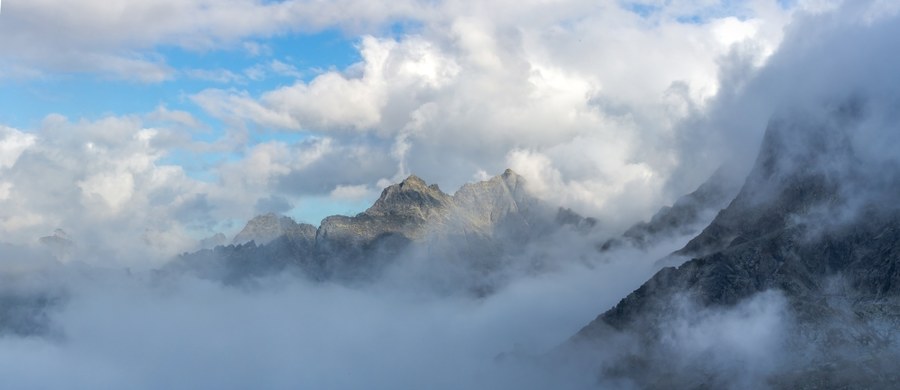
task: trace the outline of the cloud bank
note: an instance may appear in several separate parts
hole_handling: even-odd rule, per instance
[[[84,221],[102,231],[114,218],[127,219],[132,226],[115,225],[116,241],[171,254],[190,248],[199,239],[221,231],[231,233],[258,211],[278,209],[314,224],[328,212],[359,211],[360,200],[374,199],[379,189],[412,173],[453,189],[486,172],[494,175],[510,167],[529,179],[536,194],[546,200],[598,218],[609,232],[619,231],[700,184],[729,154],[716,152],[722,141],[720,126],[706,126],[704,118],[721,90],[750,77],[780,45],[785,24],[803,12],[823,12],[819,6],[802,2],[788,6],[774,1],[656,3],[573,1],[560,3],[400,2],[376,6],[351,2],[262,1],[86,2],[75,4],[48,0],[8,4],[0,23],[0,63],[33,71],[50,80],[61,77],[136,78],[143,83],[201,77],[228,85],[182,93],[193,112],[170,110],[156,102],[148,114],[113,114],[98,118],[62,119],[54,114],[33,128],[15,130],[37,141],[15,166],[6,162],[0,193],[17,199],[1,229],[11,242],[24,243],[61,227],[79,239]],[[313,76],[271,88],[246,85],[266,71],[301,77],[283,58],[266,57],[266,40],[288,34],[315,33],[332,29],[357,38],[359,61],[343,69],[313,69]],[[255,70],[178,68],[166,62],[171,48],[188,52],[245,51],[261,59]],[[52,155],[69,175],[54,187],[12,183],[20,171],[40,169],[37,155]],[[84,154],[85,145],[100,145],[113,153]],[[105,161],[74,168],[82,159],[101,158]],[[53,132],[66,132],[64,145]],[[693,119],[702,126],[684,126]],[[168,195],[153,198],[152,191]]]

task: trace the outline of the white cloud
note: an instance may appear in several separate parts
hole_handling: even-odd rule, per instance
[[[188,69],[183,71],[185,75],[191,78],[225,84],[236,83],[240,83],[244,81],[244,78],[240,75],[226,69]]]
[[[32,135],[24,133],[16,129],[0,126],[0,169],[11,167],[17,160],[24,150],[33,145],[36,138]]]
[[[6,200],[9,198],[11,191],[12,187],[12,183],[6,182],[0,182],[0,201]]]
[[[84,201],[89,202],[93,202],[98,196],[106,205],[113,213],[117,212],[126,202],[130,200],[134,192],[134,177],[128,172],[103,172],[94,174],[77,183],[78,187],[81,188]]]
[[[274,59],[269,63],[269,67],[273,73],[283,76],[297,78],[301,78],[303,75],[295,66],[278,60]]]
[[[180,221],[191,218],[183,216],[193,200],[202,195],[228,197],[228,193],[188,178],[180,167],[162,164],[159,160],[168,153],[156,146],[156,139],[167,133],[166,129],[145,128],[138,117],[107,117],[94,121],[72,122],[58,115],[50,115],[29,136],[7,128],[5,140],[19,139],[9,153],[2,153],[8,164],[0,168],[0,181],[4,193],[0,200],[0,230],[6,243],[28,244],[60,227],[71,233],[78,246],[83,261],[114,261],[108,257],[127,259],[131,261],[159,261],[170,255],[189,248],[190,235]],[[148,236],[147,232],[158,232]]]
[[[190,113],[186,111],[168,109],[165,105],[159,105],[154,112],[151,113],[146,116],[150,121],[158,121],[172,123],[186,127],[195,129],[204,127],[205,126]]]
[[[371,190],[365,185],[339,185],[332,190],[329,197],[339,200],[358,200],[368,198],[371,194]]]
[[[739,16],[709,11],[698,22],[680,23],[677,16],[709,8],[708,3],[662,4],[659,13],[644,18],[612,2],[585,2],[473,3],[430,2],[426,5],[401,3],[380,7],[356,3],[341,15],[335,7],[352,3],[262,3],[236,0],[205,8],[204,2],[114,3],[113,8],[87,3],[80,17],[46,12],[55,2],[44,0],[15,6],[10,13],[60,22],[62,31],[79,30],[59,43],[50,42],[49,31],[32,29],[0,37],[0,46],[12,47],[26,36],[36,38],[32,46],[70,44],[72,48],[53,55],[68,56],[76,49],[86,49],[72,63],[97,55],[123,56],[165,66],[164,60],[147,52],[160,43],[209,48],[260,40],[259,53],[264,52],[264,35],[292,28],[294,21],[322,15],[309,29],[334,24],[348,31],[372,32],[359,40],[360,63],[255,95],[236,89],[206,89],[189,98],[229,127],[224,137],[209,143],[193,141],[184,129],[204,127],[193,115],[160,106],[151,115],[74,121],[52,115],[30,134],[4,128],[0,134],[3,232],[9,240],[27,241],[58,228],[94,223],[109,226],[111,238],[147,236],[149,241],[168,240],[172,235],[224,228],[215,221],[246,220],[261,200],[276,196],[286,204],[299,204],[303,196],[362,197],[364,191],[414,173],[449,190],[510,167],[525,175],[539,195],[620,228],[651,214],[658,207],[695,187],[722,161],[752,155],[756,139],[776,102],[742,98],[756,86],[750,82],[781,42],[783,31],[795,14],[770,0],[743,3]],[[229,153],[230,159],[205,165],[212,180],[194,180],[180,167],[162,162],[175,146],[187,153]],[[258,128],[315,135],[296,143],[274,141],[248,146]],[[403,35],[384,37],[374,27],[401,14],[421,23]],[[288,61],[262,60],[259,73],[235,75],[250,80],[279,72],[286,77],[300,76]],[[131,28],[136,19],[167,20],[158,15],[172,16],[168,24],[148,26],[146,32]],[[236,25],[223,22],[244,12],[250,16]],[[195,26],[184,23],[181,12],[194,12]],[[812,77],[801,89],[823,88]],[[20,58],[2,58],[28,64],[29,53]],[[168,77],[165,71],[145,77]],[[47,177],[40,184],[30,177]]]
[[[711,4],[661,5],[659,16],[648,19],[622,8],[618,2],[570,2],[547,4],[536,2],[511,8],[495,4],[433,3],[441,12],[416,14],[426,25],[408,34],[394,38],[367,36],[358,44],[362,60],[342,71],[328,71],[310,80],[253,96],[243,91],[205,90],[191,98],[209,113],[232,123],[246,121],[267,128],[334,134],[339,140],[361,133],[386,142],[374,145],[396,160],[396,174],[386,176],[396,181],[412,171],[449,189],[459,186],[480,169],[496,174],[509,165],[518,165],[550,201],[563,203],[584,212],[625,224],[648,215],[673,195],[665,191],[667,176],[681,161],[680,151],[672,147],[674,140],[684,136],[675,124],[702,109],[718,93],[721,60],[734,53],[753,59],[753,66],[761,66],[778,45],[791,12],[770,1],[749,2],[741,10],[741,18],[709,12],[700,23],[681,23],[675,17],[692,12],[704,12]],[[526,160],[523,153],[541,157],[541,169],[530,169]],[[689,186],[699,185],[700,173]],[[708,175],[718,162],[711,162]]]
[[[265,93],[257,100],[242,92],[229,92],[211,89],[196,95],[191,98],[212,114],[222,117],[247,119],[262,125],[294,130],[329,131],[366,131],[377,130],[382,121],[382,112],[391,101],[390,95],[397,95],[410,92],[417,93],[436,89],[448,83],[459,70],[452,60],[442,55],[432,44],[420,39],[410,39],[402,42],[365,36],[360,45],[360,51],[365,60],[343,73],[332,71],[321,74],[308,83],[301,82]],[[269,67],[276,72],[284,72],[285,64],[273,64]]]
[[[354,30],[370,28],[410,13],[418,7],[414,2],[401,1],[375,5],[357,4],[353,1],[313,2],[294,0],[275,2],[252,0],[122,0],[104,1],[94,0],[74,2],[59,0],[35,0],[8,4],[0,20],[0,62],[10,61],[15,64],[51,72],[85,72],[105,74],[146,82],[157,82],[171,78],[173,73],[162,60],[148,59],[159,46],[174,46],[189,50],[232,49],[241,48],[253,56],[268,52],[266,45],[257,43],[256,39],[290,31],[313,31],[335,26]]]

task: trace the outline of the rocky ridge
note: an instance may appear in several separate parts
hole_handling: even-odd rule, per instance
[[[528,193],[524,178],[508,169],[502,174],[483,182],[466,184],[452,195],[446,194],[436,185],[430,185],[415,175],[384,189],[380,197],[370,208],[354,216],[327,216],[318,228],[308,224],[298,224],[289,217],[270,214],[254,217],[235,237],[230,245],[183,255],[169,269],[196,270],[212,278],[232,281],[291,268],[315,279],[356,279],[369,277],[413,247],[429,252],[446,253],[451,262],[465,262],[479,273],[489,272],[500,267],[511,253],[521,249],[529,239],[566,226],[582,233],[589,231],[596,223],[594,219],[582,217],[570,210],[552,208]]]
[[[253,242],[259,245],[264,245],[280,237],[285,236],[294,240],[305,241],[314,241],[316,234],[316,228],[309,224],[299,224],[289,217],[279,215],[272,213],[268,213],[256,217],[250,220],[242,230],[232,239],[232,244],[239,245]]]

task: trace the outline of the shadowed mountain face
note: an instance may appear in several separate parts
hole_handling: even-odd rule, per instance
[[[701,255],[720,251],[728,247],[782,228],[789,224],[791,218],[808,213],[818,207],[839,209],[847,200],[841,190],[841,185],[850,185],[863,175],[862,168],[854,155],[850,140],[840,126],[849,126],[853,113],[837,112],[834,123],[809,123],[801,119],[774,121],[767,131],[756,164],[737,197],[713,221],[701,234],[687,244],[680,252],[686,255]]]
[[[563,229],[585,233],[596,224],[595,220],[582,217],[570,210],[552,208],[527,193],[524,178],[507,169],[503,174],[483,182],[466,184],[453,195],[446,194],[436,185],[429,185],[416,176],[411,176],[400,183],[385,188],[377,201],[367,210],[355,216],[331,216],[324,219],[319,229],[307,224],[298,224],[288,217],[268,214],[253,218],[233,241],[233,245],[183,255],[166,268],[170,270],[190,270],[211,278],[233,283],[252,277],[288,270],[319,280],[357,280],[374,278],[391,264],[401,260],[413,261],[417,258],[444,262],[476,279],[501,269],[531,241]]]
[[[756,164],[736,197],[702,232],[677,253],[695,258],[678,267],[664,268],[634,292],[581,330],[572,342],[601,345],[623,334],[636,339],[637,351],[602,368],[608,375],[618,375],[646,388],[687,387],[712,388],[730,386],[727,370],[703,371],[714,365],[681,366],[665,361],[678,354],[672,350],[671,327],[685,317],[682,302],[690,302],[693,311],[716,310],[733,311],[771,292],[784,297],[783,331],[787,335],[777,348],[791,350],[786,368],[773,369],[760,385],[782,388],[828,388],[850,386],[885,388],[898,379],[896,359],[900,356],[900,341],[893,330],[900,324],[900,211],[895,202],[900,190],[900,171],[896,166],[864,164],[853,148],[852,135],[857,125],[858,108],[852,105],[831,112],[825,120],[799,114],[770,122]],[[771,356],[782,353],[772,349]]]

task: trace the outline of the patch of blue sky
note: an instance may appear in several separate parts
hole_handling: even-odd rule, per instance
[[[101,74],[78,73],[55,75],[40,79],[0,81],[0,123],[24,129],[35,128],[47,114],[56,113],[75,119],[94,119],[109,115],[141,114],[153,111],[159,105],[190,112],[199,117],[199,108],[190,103],[186,97],[207,88],[233,88],[257,95],[280,86],[293,84],[298,79],[308,82],[322,70],[343,69],[360,59],[357,47],[358,38],[345,36],[341,32],[330,30],[308,35],[288,34],[254,42],[265,49],[258,55],[252,55],[240,45],[226,50],[190,51],[174,47],[159,47],[156,52],[175,73],[170,80],[150,84],[105,77]],[[265,77],[249,78],[246,72],[254,67],[265,70]],[[280,61],[282,69],[272,69],[274,61]]]
[[[286,34],[271,38],[254,41],[252,46],[260,49],[253,53],[240,44],[224,50],[190,51],[175,47],[158,47],[156,52],[174,72],[172,79],[157,83],[146,83],[105,77],[101,74],[77,73],[55,75],[40,79],[0,81],[0,123],[27,131],[38,128],[43,118],[50,114],[60,114],[74,120],[94,120],[107,116],[140,115],[152,112],[159,106],[188,112],[205,125],[204,129],[191,130],[191,139],[200,142],[214,142],[225,135],[225,125],[190,101],[189,96],[208,88],[235,89],[256,96],[273,89],[300,81],[309,82],[322,71],[343,69],[359,61],[358,38],[347,36],[335,29],[311,34]],[[182,165],[190,176],[203,180],[215,180],[209,168],[224,161],[232,161],[241,157],[241,151],[198,153],[174,148],[160,163]],[[288,143],[300,142],[309,135],[303,133],[287,132],[261,128],[249,124],[249,146],[273,140]],[[260,69],[264,74],[252,76],[252,69]]]
[[[676,21],[682,24],[703,24],[707,19],[706,17],[699,15],[683,15],[676,17]]]
[[[332,70],[342,70],[361,59],[357,48],[358,39],[348,37],[337,31],[330,30],[308,35],[291,34],[253,42],[253,46],[259,50],[255,54],[241,48],[217,51],[195,52],[174,47],[162,51],[169,65],[179,70],[181,80],[176,84],[192,87],[178,94],[182,97],[206,88],[234,89],[256,96],[280,87],[294,84],[298,81],[308,82],[323,71]],[[198,179],[210,180],[215,179],[209,173],[208,168],[219,162],[235,160],[241,157],[241,151],[225,153],[209,153],[196,163],[190,160],[192,154],[182,151],[174,151],[165,161],[184,166],[189,175]],[[248,146],[271,141],[277,141],[289,144],[299,142],[307,138],[309,134],[263,128],[247,122],[249,133]],[[201,122],[212,126],[213,131],[199,132],[194,135],[194,141],[213,142],[224,134],[223,124],[195,107],[178,105],[177,109],[189,111]],[[224,76],[222,80],[213,80],[216,75]],[[261,74],[252,74],[255,70]]]
[[[354,216],[372,205],[379,195],[374,193],[369,197],[352,200],[345,200],[335,199],[325,196],[312,196],[302,198],[298,204],[286,214],[299,222],[307,223],[318,226],[322,219],[328,216],[335,215],[341,215]]]
[[[777,0],[777,4],[783,9],[789,9],[793,8],[797,5],[798,1],[799,0]]]
[[[336,30],[326,30],[312,35],[285,35],[273,38],[265,42],[272,50],[274,58],[285,58],[304,72],[304,81],[309,81],[316,75],[315,70],[343,69],[361,60],[358,48],[359,38],[346,36],[343,32]]]
[[[26,130],[37,128],[41,120],[49,114],[60,114],[74,120],[83,119],[95,119],[106,116],[150,112],[160,103],[171,100],[173,84],[144,84],[119,80],[111,80],[96,76],[80,74],[70,74],[26,81],[7,81],[0,89],[0,104],[4,108],[0,114],[0,121]]]
[[[415,34],[422,30],[425,26],[423,22],[418,20],[398,20],[388,25],[386,35],[398,40],[408,35]]]
[[[727,17],[735,17],[741,20],[745,20],[753,16],[745,1],[739,0],[722,0],[705,6],[689,14],[674,15],[674,18],[677,22],[685,24],[703,24],[708,22],[712,19]],[[644,18],[651,18],[660,14],[664,9],[668,3],[662,4],[655,2],[627,1],[622,1],[620,4],[626,9]],[[793,0],[778,0],[783,7],[789,7],[788,3],[793,3]]]
[[[655,4],[629,1],[621,2],[621,4],[624,8],[642,17],[646,18],[651,16],[655,14],[661,10],[661,6]]]

